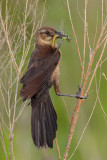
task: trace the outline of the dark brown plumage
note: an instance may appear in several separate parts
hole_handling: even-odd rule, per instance
[[[22,78],[20,82],[24,85],[23,86],[20,92],[20,96],[25,100],[31,98],[32,113],[31,118],[31,128],[32,136],[34,143],[37,147],[40,147],[47,146],[51,148],[53,147],[53,140],[56,136],[57,124],[57,116],[50,97],[49,92],[49,90],[53,84],[57,93],[59,89],[58,87],[59,79],[59,63],[61,54],[57,47],[55,43],[56,39],[61,37],[60,33],[55,30],[55,29],[47,27],[44,27],[37,31],[36,38],[36,46],[33,52],[32,52],[28,67],[28,69],[25,74]]]
[[[68,41],[70,40],[69,37],[58,32],[53,28],[47,27],[43,27],[37,31],[36,38],[36,45],[34,51],[32,52],[28,67],[28,69],[25,74],[22,78],[20,82],[24,85],[23,86],[20,92],[20,96],[23,97],[23,102],[27,99],[31,99],[32,112],[31,117],[31,128],[32,136],[34,143],[38,148],[40,147],[47,146],[51,148],[53,147],[53,140],[56,136],[57,124],[57,116],[50,97],[49,92],[49,90],[53,84],[54,88],[57,95],[62,96],[68,96],[77,98],[81,99],[85,99],[88,97],[86,96],[80,96],[81,90],[79,86],[79,90],[76,95],[68,94],[61,94],[59,90],[59,65],[61,54],[59,50],[60,43],[58,47],[56,44],[56,39],[59,38],[63,38],[67,40]]]

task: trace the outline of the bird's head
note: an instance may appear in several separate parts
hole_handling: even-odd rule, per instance
[[[57,31],[53,28],[49,27],[44,27],[40,28],[37,32],[36,37],[36,44],[43,45],[51,45],[53,47],[57,46],[56,45],[56,39],[61,38],[61,39],[65,37],[66,39],[67,37],[67,35],[62,34],[62,33]]]

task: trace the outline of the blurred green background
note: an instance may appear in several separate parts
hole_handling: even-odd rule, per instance
[[[72,40],[69,43],[65,41],[61,47],[62,57],[60,67],[60,87],[61,93],[70,93],[75,94],[78,89],[81,79],[81,68],[74,37],[72,29],[69,18],[67,7],[66,0],[46,0],[46,5],[45,14],[42,26],[51,26],[55,28],[59,31],[62,30],[71,37]],[[103,113],[99,103],[97,102],[94,112],[89,124],[75,153],[71,160],[107,160],[107,117],[105,117]],[[31,106],[26,106],[22,114],[17,122],[15,126],[14,137],[14,142],[15,160],[22,160],[58,160],[58,155],[55,143],[53,149],[44,148],[39,150],[34,146],[31,135]],[[71,120],[72,117],[72,113],[76,103],[76,99],[72,98],[64,97],[64,102],[61,97],[56,96],[53,87],[50,92],[55,109],[57,113],[58,119],[58,126],[57,137],[62,159],[64,154],[67,142],[70,125],[68,114]],[[76,146],[87,122],[91,113],[92,112],[96,97],[96,90],[95,86],[96,82],[94,78],[92,86],[89,93],[88,99],[84,101],[81,107],[78,119],[73,137],[70,148],[68,157],[70,157]],[[102,0],[89,0],[87,8],[87,13],[88,33],[90,41],[90,45],[93,46],[94,37],[96,32],[97,16],[98,16],[97,36],[99,36],[101,29],[101,10]],[[83,42],[84,24],[80,17],[78,11],[80,13],[83,19],[84,15],[84,1],[70,0],[70,6],[72,19],[80,49],[81,57],[83,53]],[[104,110],[107,114],[107,82],[105,78],[101,74],[101,84],[99,96]],[[17,14],[22,20],[26,0],[21,0],[19,3],[20,9],[20,13],[17,9]],[[104,72],[107,77],[107,60],[102,65],[101,72],[99,68],[96,75],[98,83],[100,73]],[[43,10],[44,0],[39,0],[38,4],[37,17],[38,21]],[[85,70],[86,72],[89,59],[89,53],[88,44],[86,44],[86,51]],[[0,145],[0,160],[4,160],[5,156],[1,144]],[[104,20],[107,13],[107,1],[104,0]],[[100,49],[95,58],[94,65],[96,64],[101,50]],[[15,1],[10,0],[11,5],[12,3],[11,9],[14,9]],[[8,140],[6,139],[7,146],[6,147],[8,151]],[[31,27],[27,28],[30,34]],[[102,60],[106,58],[107,54],[105,54]],[[2,2],[5,9],[5,1]],[[28,59],[32,51],[34,47],[32,47]],[[34,3],[29,1],[29,5]],[[105,53],[107,53],[107,49],[106,47]],[[68,112],[67,114],[66,108],[67,106]],[[31,43],[34,44],[35,40]],[[22,102],[20,100],[20,105]],[[30,16],[28,20],[29,22]],[[17,20],[15,23],[17,24]]]

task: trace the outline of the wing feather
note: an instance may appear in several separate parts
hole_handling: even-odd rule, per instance
[[[42,64],[35,65],[35,63],[30,66],[25,74],[22,78],[20,82],[23,84],[23,87],[20,92],[20,96],[24,98],[30,98],[38,92],[49,79],[56,67],[58,63],[60,57],[60,53],[58,51],[56,55],[55,53],[54,55],[47,58],[43,61],[42,60]]]

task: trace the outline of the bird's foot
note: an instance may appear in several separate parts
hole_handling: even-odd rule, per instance
[[[86,96],[80,96],[82,90],[80,86],[78,86],[78,92],[76,92],[76,98],[79,99],[86,99],[88,97],[88,93]]]

